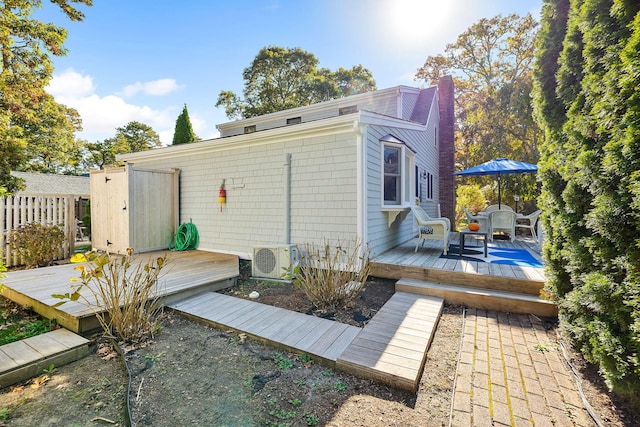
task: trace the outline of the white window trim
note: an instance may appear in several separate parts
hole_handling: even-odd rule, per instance
[[[393,223],[398,215],[403,212],[408,211],[415,198],[415,153],[404,144],[400,143],[395,143],[384,141],[381,145],[382,154],[381,171],[381,211],[386,212],[389,226]],[[384,151],[385,147],[390,147],[400,149],[400,195],[401,199],[399,204],[386,204],[384,198]]]

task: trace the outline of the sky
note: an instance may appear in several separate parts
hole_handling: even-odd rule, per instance
[[[455,42],[458,35],[480,19],[513,13],[524,15],[528,13],[539,19],[542,0],[227,0],[94,0],[93,7],[77,6],[86,15],[83,22],[72,22],[56,7],[46,0],[35,18],[62,26],[68,30],[66,57],[54,57],[54,76],[47,90],[57,101],[77,110],[83,119],[83,131],[75,136],[94,142],[115,136],[116,129],[134,121],[145,123],[156,131],[164,145],[171,144],[176,120],[186,103],[195,134],[201,139],[218,138],[217,124],[228,122],[223,107],[214,107],[221,90],[230,90],[241,96],[244,82],[241,75],[264,46],[297,47],[314,54],[319,61],[319,66],[333,70],[361,65],[371,71],[379,89],[402,85],[421,87],[426,83],[413,80],[415,75],[428,56],[443,54],[447,44]]]

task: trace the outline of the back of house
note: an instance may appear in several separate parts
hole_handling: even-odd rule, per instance
[[[431,214],[453,216],[453,85],[448,76],[438,86],[424,89],[402,86],[371,92],[219,125],[220,138],[123,155],[118,158],[131,167],[155,170],[179,170],[179,223],[194,223],[199,233],[199,249],[233,254],[252,260],[255,248],[272,248],[329,242],[360,240],[367,245],[374,256],[414,237],[416,229],[410,217],[410,204],[418,203]]]

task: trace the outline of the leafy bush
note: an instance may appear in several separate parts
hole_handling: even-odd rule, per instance
[[[355,240],[346,246],[340,242],[334,245],[326,241],[322,247],[305,244],[300,265],[294,268],[292,279],[296,287],[302,290],[313,305],[322,310],[331,310],[347,305],[358,297],[363,289],[370,271],[369,249],[364,249],[359,240]]]
[[[85,235],[90,238],[91,234],[91,204],[90,200],[88,201],[87,201],[85,214],[81,219],[82,223],[85,228]]]
[[[81,298],[90,305],[103,308],[107,311],[99,313],[97,317],[106,335],[125,342],[136,344],[144,341],[150,337],[159,329],[158,318],[160,311],[157,286],[161,270],[166,264],[166,256],[150,259],[146,264],[133,256],[130,248],[124,256],[101,253],[90,252],[85,256],[89,262],[79,265],[75,268],[80,271],[80,279],[72,278],[72,281],[81,281],[80,285],[72,286],[73,291],[65,294],[56,294],[51,296],[64,300],[54,306],[58,306],[68,301],[77,301]],[[92,295],[91,301],[82,294],[84,288]]]
[[[462,207],[466,207],[471,213],[475,214],[486,207],[486,199],[481,190],[479,185],[459,185],[456,189],[456,200],[455,223],[460,224],[464,221],[466,221],[466,217]]]
[[[48,266],[59,257],[65,238],[64,230],[59,225],[44,225],[36,222],[32,222],[12,231],[8,238],[8,242],[11,249],[21,257],[23,263],[29,268]]]

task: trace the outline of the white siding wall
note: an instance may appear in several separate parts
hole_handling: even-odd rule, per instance
[[[213,147],[206,153],[134,162],[137,167],[180,168],[180,223],[193,221],[200,234],[200,249],[228,252],[249,256],[254,246],[285,244],[285,154],[291,152],[291,244],[320,243],[325,239],[355,238],[357,217],[356,202],[356,136],[352,131],[333,135],[305,138],[227,149]],[[218,201],[218,190],[224,178],[228,200],[221,213]]]
[[[437,216],[437,200],[439,200],[438,184],[439,172],[439,159],[438,148],[435,142],[435,129],[438,122],[438,110],[434,107],[424,131],[410,130],[386,126],[369,126],[367,134],[367,183],[368,191],[366,204],[368,218],[367,223],[367,238],[370,248],[375,255],[383,252],[416,236],[417,231],[410,211],[399,215],[389,228],[386,212],[381,211],[382,201],[382,158],[380,138],[388,134],[393,135],[417,150],[415,161],[420,170],[425,170],[434,175],[434,199],[421,205],[430,215]]]

